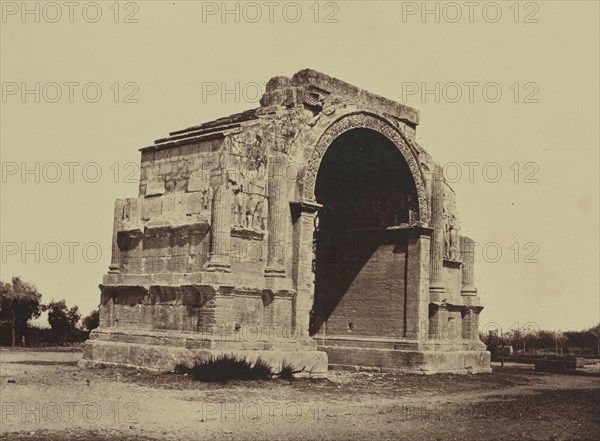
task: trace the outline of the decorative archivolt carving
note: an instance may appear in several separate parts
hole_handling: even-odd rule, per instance
[[[415,185],[418,198],[418,223],[429,224],[429,213],[427,195],[424,178],[417,159],[414,155],[407,142],[393,124],[380,116],[363,112],[344,115],[329,126],[318,140],[308,162],[304,181],[303,194],[303,201],[315,202],[315,191],[316,179],[322,159],[327,149],[338,136],[352,129],[361,128],[371,129],[378,132],[390,140],[397,148],[404,158],[411,172]]]

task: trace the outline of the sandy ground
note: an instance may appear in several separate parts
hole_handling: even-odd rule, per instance
[[[1,438],[13,440],[113,440],[278,440],[282,439],[369,440],[600,440],[600,373],[594,366],[577,375],[543,374],[521,366],[494,367],[493,374],[422,376],[331,371],[327,380],[268,381],[251,383],[208,384],[195,382],[185,376],[166,373],[161,374],[122,368],[80,370],[76,364],[82,353],[74,352],[13,351],[2,349],[0,355]]]

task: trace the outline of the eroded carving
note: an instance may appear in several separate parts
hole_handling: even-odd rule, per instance
[[[377,131],[392,141],[402,154],[407,163],[410,170],[416,187],[419,207],[418,222],[425,224],[429,224],[429,214],[426,190],[423,177],[417,161],[408,144],[392,124],[375,115],[366,113],[354,113],[342,117],[329,126],[319,139],[308,162],[304,179],[303,200],[315,202],[315,191],[316,179],[321,160],[327,149],[336,138],[346,131],[357,128],[365,128]]]
[[[454,193],[448,185],[444,185],[444,202],[443,206],[444,218],[444,258],[449,260],[458,261],[461,259],[460,250],[460,239],[459,234],[460,228]]]

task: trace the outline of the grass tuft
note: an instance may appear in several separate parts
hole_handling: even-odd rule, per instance
[[[290,364],[286,363],[283,363],[279,376],[280,379],[292,381],[294,378],[294,374],[295,372]]]
[[[229,381],[238,380],[252,381],[269,379],[273,377],[273,372],[269,365],[263,360],[259,358],[255,363],[227,354],[215,357],[197,364],[191,368],[179,363],[175,368],[175,372],[179,374],[187,374],[197,381],[210,382],[218,382],[225,383]]]

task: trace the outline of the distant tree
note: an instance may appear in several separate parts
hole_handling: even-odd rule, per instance
[[[542,354],[551,351],[561,355],[563,354],[565,349],[569,352],[581,353],[582,352],[598,356],[600,353],[600,324],[587,329],[576,331],[568,331],[564,332],[560,331],[538,329],[534,326],[529,326],[525,329],[510,329],[502,334],[502,338],[504,342],[505,346],[513,346],[514,349],[526,354],[526,349],[534,353],[538,350],[542,350]],[[488,335],[479,335],[487,346],[490,353],[500,344],[501,340],[496,332],[492,332]]]
[[[87,316],[82,320],[82,324],[85,329],[89,331],[93,330],[99,326],[99,313],[98,309],[95,309]]]
[[[505,346],[512,346],[516,350],[519,346],[524,340],[524,336],[522,332],[517,328],[505,332],[503,335]]]
[[[39,317],[43,309],[41,302],[41,295],[34,285],[22,281],[20,277],[13,277],[11,283],[0,282],[0,320],[11,322],[11,343],[14,348],[16,341],[16,337],[17,329],[23,335],[27,323],[30,319]]]
[[[52,329],[63,345],[68,335],[72,335],[74,332],[77,324],[81,317],[77,306],[70,308],[68,308],[64,299],[59,301],[52,301],[45,306],[48,312],[48,321]]]
[[[540,330],[533,336],[532,341],[536,348],[547,348],[549,349],[556,348],[557,342],[557,337],[556,332],[544,330]]]
[[[589,329],[588,331],[596,340],[596,356],[600,356],[600,323],[595,326]],[[592,355],[594,351],[592,349]]]
[[[600,351],[600,324],[582,331],[570,331],[563,333],[568,339],[571,344],[575,347],[583,348],[591,350],[592,355],[595,353],[597,356]]]
[[[559,347],[560,349],[560,355],[563,355],[563,348],[568,339],[564,334],[564,333],[560,331],[556,331],[558,332],[555,332],[555,352],[558,356],[559,352]]]

